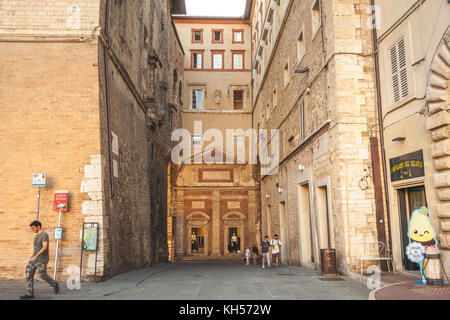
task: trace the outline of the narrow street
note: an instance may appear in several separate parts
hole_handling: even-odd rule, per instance
[[[369,296],[369,291],[364,283],[345,277],[339,277],[340,281],[322,281],[323,277],[317,272],[298,267],[284,267],[262,269],[260,265],[254,266],[246,266],[244,262],[184,262],[172,264],[162,264],[149,268],[127,273],[101,283],[82,283],[80,290],[68,290],[66,283],[61,283],[61,292],[55,296],[51,288],[44,281],[39,281],[35,287],[35,299],[80,300],[205,300],[333,300],[366,300]],[[17,299],[22,294],[25,287],[25,281],[0,281],[0,299]]]

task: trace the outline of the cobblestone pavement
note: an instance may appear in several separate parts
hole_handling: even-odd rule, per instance
[[[254,266],[247,266],[240,262],[183,262],[172,264],[161,264],[148,268],[123,274],[104,282],[98,283],[82,283],[80,290],[69,290],[65,282],[60,283],[61,291],[58,295],[54,295],[52,289],[44,281],[39,281],[35,287],[35,299],[94,300],[116,299],[175,300],[315,300],[335,300],[339,299],[364,300],[368,299],[369,291],[364,283],[345,277],[339,277],[342,281],[322,281],[323,277],[316,271],[307,270],[299,267],[284,267],[262,269],[260,265]],[[24,293],[25,281],[6,281],[0,281],[0,299],[16,299]]]

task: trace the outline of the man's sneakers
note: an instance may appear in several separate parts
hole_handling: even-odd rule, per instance
[[[57,282],[56,285],[54,288],[54,293],[57,294],[59,293],[60,289],[59,285]]]
[[[27,294],[22,296],[19,298],[22,300],[30,299],[34,298],[34,295],[31,295]]]

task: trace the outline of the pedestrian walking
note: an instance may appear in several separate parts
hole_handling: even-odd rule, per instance
[[[246,265],[250,265],[249,261],[250,255],[250,248],[247,248],[245,251]]]
[[[253,262],[255,266],[257,264],[258,252],[258,248],[256,244],[256,242],[253,246],[252,250],[253,256]]]
[[[275,234],[273,240],[271,240],[272,254],[272,258],[276,261],[273,261],[275,267],[278,267],[279,259],[280,252],[281,242],[279,239],[277,234]]]
[[[266,258],[269,269],[271,267],[270,260],[270,245],[269,236],[265,235],[265,240],[261,242],[262,251],[261,249],[262,255],[262,268],[265,268],[264,259],[265,258]]]
[[[27,287],[26,294],[20,297],[22,299],[29,299],[34,297],[34,277],[36,270],[38,270],[39,276],[50,285],[54,289],[54,293],[57,294],[59,291],[59,287],[58,282],[52,279],[47,273],[47,266],[49,259],[49,238],[47,233],[42,230],[42,226],[39,221],[35,221],[30,224],[31,231],[35,234],[34,241],[34,249],[33,254],[28,263],[26,267],[26,273]]]

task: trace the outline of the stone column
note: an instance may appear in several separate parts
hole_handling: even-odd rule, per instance
[[[220,192],[219,190],[215,190],[214,192],[213,190],[212,207],[212,255],[220,255]]]
[[[185,203],[184,192],[183,190],[176,190],[176,223],[175,246],[175,252],[177,256],[181,256],[185,255],[184,248],[184,207]]]
[[[256,197],[257,195],[255,190],[251,190],[249,191],[248,192],[248,217],[246,223],[247,221],[248,231],[248,246],[252,246],[254,242],[258,245],[259,242],[257,238],[257,227],[256,223],[257,219],[257,201]]]

